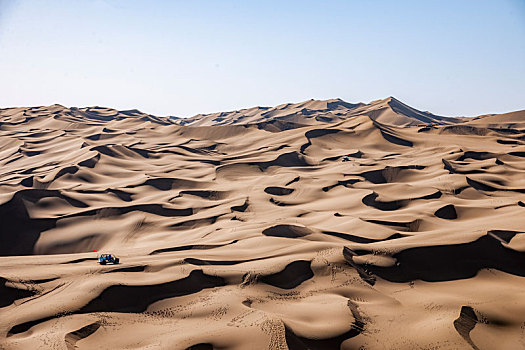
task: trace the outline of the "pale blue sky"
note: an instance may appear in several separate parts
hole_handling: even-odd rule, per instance
[[[268,106],[314,98],[323,99],[339,97],[350,102],[363,102],[393,96],[414,107],[443,115],[475,115],[525,109],[525,0],[463,1],[382,1],[378,0],[344,1],[105,1],[22,1],[0,0],[0,107],[59,104],[70,106],[100,105],[121,109],[137,108],[145,112],[160,115],[188,116],[200,113],[232,110],[259,105]]]

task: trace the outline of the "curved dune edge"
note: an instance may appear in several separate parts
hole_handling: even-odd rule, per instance
[[[354,105],[337,99],[197,116],[186,121],[149,115],[136,110],[120,111],[102,107],[70,108],[59,106],[0,109],[0,349],[164,348],[169,349],[412,349],[518,349],[525,343],[525,296],[525,133],[520,113],[464,119],[439,117],[410,107],[393,98]],[[119,255],[120,265],[97,265],[96,256],[102,251]]]

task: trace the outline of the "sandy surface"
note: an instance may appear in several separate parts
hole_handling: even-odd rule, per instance
[[[525,349],[525,119],[524,111],[469,119],[445,118],[411,108],[392,98],[365,104],[351,104],[340,100],[314,101],[198,116],[185,120],[161,118],[135,111],[118,111],[106,108],[67,108],[60,106],[0,109],[0,349],[478,349]],[[98,265],[95,251],[119,255],[120,265]]]

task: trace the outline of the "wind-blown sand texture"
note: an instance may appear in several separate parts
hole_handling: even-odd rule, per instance
[[[482,349],[525,349],[525,111],[467,119],[445,118],[411,108],[392,98],[365,104],[351,104],[340,100],[316,101],[206,115],[185,119],[155,117],[135,110],[123,111],[97,107],[77,109],[59,106],[1,109],[0,117],[0,349]],[[118,254],[122,264],[100,266],[95,251]]]

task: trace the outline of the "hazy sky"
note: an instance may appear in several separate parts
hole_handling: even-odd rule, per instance
[[[366,102],[393,96],[414,107],[443,115],[475,115],[525,109],[525,0],[463,1],[382,1],[378,0],[340,1],[194,1],[53,1],[20,1],[0,0],[0,107],[59,104],[70,106],[105,106],[121,109],[137,108],[145,112],[160,115],[190,116],[198,113],[224,111],[259,105],[268,106],[314,98],[323,99],[339,97],[350,102]]]

